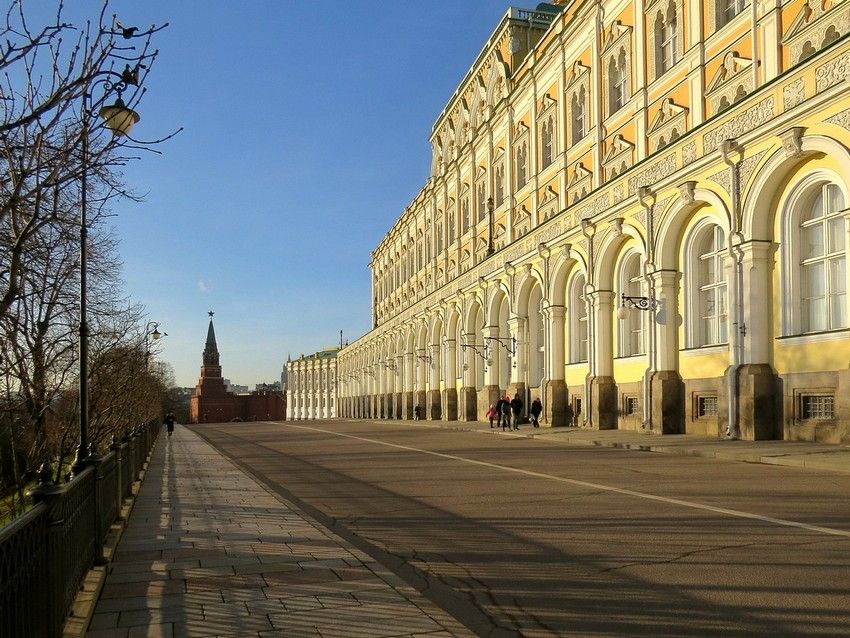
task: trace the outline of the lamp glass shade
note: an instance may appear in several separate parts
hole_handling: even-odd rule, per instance
[[[622,304],[617,311],[617,315],[620,320],[627,320],[630,315],[630,308]]]
[[[134,124],[140,120],[139,114],[125,105],[119,97],[113,105],[104,107],[99,111],[100,116],[104,119],[106,127],[110,129],[114,135],[128,135]]]
[[[155,327],[155,329],[151,334],[152,338],[155,340],[159,340],[161,336],[161,334]]]

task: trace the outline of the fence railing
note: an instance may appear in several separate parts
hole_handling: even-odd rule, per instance
[[[103,562],[103,545],[110,527],[118,518],[125,498],[131,496],[133,482],[137,480],[159,433],[160,424],[138,428],[121,442],[114,444],[106,456],[92,459],[85,469],[64,485],[55,485],[46,471],[39,486],[30,493],[35,505],[32,509],[0,530],[0,636],[29,636],[50,638],[62,635],[64,623],[79,588],[88,571],[94,564]]]

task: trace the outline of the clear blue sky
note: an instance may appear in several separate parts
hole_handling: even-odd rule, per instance
[[[432,125],[510,4],[501,0],[375,1],[325,2],[304,1],[117,0],[110,6],[125,24],[142,26],[169,21],[171,26],[156,38],[160,56],[149,78],[134,137],[152,140],[182,125],[186,130],[163,147],[163,156],[147,155],[126,170],[126,182],[145,197],[144,203],[118,205],[114,222],[120,238],[127,290],[168,333],[161,357],[173,365],[179,386],[196,384],[207,327],[207,310],[213,309],[224,376],[241,385],[276,380],[289,352],[294,358],[338,342],[340,329],[350,341],[370,330],[369,254],[424,183],[431,163],[428,138]]]

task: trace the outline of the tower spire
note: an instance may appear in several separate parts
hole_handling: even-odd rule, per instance
[[[216,341],[213,323],[213,318],[214,313],[211,309],[208,313],[210,318],[205,347],[203,353],[203,364],[206,365],[219,366],[219,354]]]

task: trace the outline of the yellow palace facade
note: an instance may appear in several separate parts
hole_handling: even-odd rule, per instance
[[[850,0],[575,0],[530,10],[509,8],[431,129],[431,177],[371,254],[373,330],[338,353],[339,416],[351,418],[412,418],[415,404],[427,419],[482,420],[489,405],[506,393],[544,402],[544,424],[741,436],[748,439],[850,440],[850,348],[846,267],[850,220]]]

